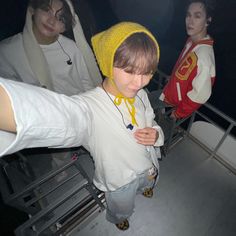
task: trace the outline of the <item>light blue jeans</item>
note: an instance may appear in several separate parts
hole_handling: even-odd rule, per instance
[[[107,205],[106,215],[106,219],[110,222],[115,224],[120,223],[124,220],[131,216],[134,211],[135,203],[135,197],[137,193],[141,193],[147,188],[153,188],[156,183],[156,179],[155,178],[151,180],[148,179],[148,171],[145,171],[147,172],[141,174],[134,180],[130,183],[114,191],[111,191],[105,192],[105,197]]]

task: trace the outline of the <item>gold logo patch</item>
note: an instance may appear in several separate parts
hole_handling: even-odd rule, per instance
[[[178,79],[183,80],[187,80],[194,67],[196,66],[197,62],[197,57],[195,53],[192,52],[188,54],[178,67],[177,72],[176,70],[175,75]]]

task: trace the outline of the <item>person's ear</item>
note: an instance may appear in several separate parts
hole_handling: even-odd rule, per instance
[[[206,26],[209,26],[211,22],[212,18],[210,17],[207,19]]]

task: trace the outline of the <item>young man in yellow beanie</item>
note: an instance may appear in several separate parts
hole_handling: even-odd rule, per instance
[[[0,133],[0,137],[4,137],[5,142],[0,145],[0,156],[12,153],[26,147],[47,146],[58,148],[63,147],[72,147],[82,145],[91,153],[95,164],[95,172],[93,181],[96,187],[105,192],[107,207],[107,220],[115,224],[120,230],[126,230],[129,226],[128,218],[133,214],[135,195],[140,192],[147,197],[152,197],[152,190],[158,178],[158,164],[159,146],[163,145],[164,139],[162,129],[154,122],[154,114],[146,93],[142,88],[148,84],[157,67],[159,56],[159,47],[153,35],[145,28],[139,24],[128,22],[124,22],[116,25],[107,30],[96,35],[92,39],[92,44],[98,63],[103,74],[106,78],[100,86],[86,93],[69,97],[51,92],[47,90],[33,87],[28,85],[0,80],[0,129],[5,130]],[[34,103],[38,104],[39,109],[34,109]]]

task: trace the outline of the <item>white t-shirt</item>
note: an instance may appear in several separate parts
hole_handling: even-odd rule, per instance
[[[128,124],[130,121],[129,113],[126,107],[123,103],[119,106],[120,113],[103,89],[98,87],[83,94],[70,97],[54,93],[46,89],[34,87],[21,83],[0,79],[0,82],[7,91],[11,99],[17,126],[17,135],[0,132],[0,139],[7,139],[3,145],[0,141],[0,156],[12,153],[25,148],[36,147],[52,147],[56,148],[69,147],[74,147],[82,145],[90,151],[95,163],[95,170],[94,183],[101,191],[112,191],[131,182],[141,173],[150,168],[154,162],[155,154],[153,145],[148,147],[137,143],[133,135],[137,127],[132,130],[126,128],[123,122],[121,114],[123,115],[124,122]],[[155,145],[156,147],[163,145],[164,138],[162,130],[153,120],[154,115],[145,90],[140,90],[135,100],[136,118],[139,128],[149,127],[153,127],[157,129],[159,133],[159,137]]]

